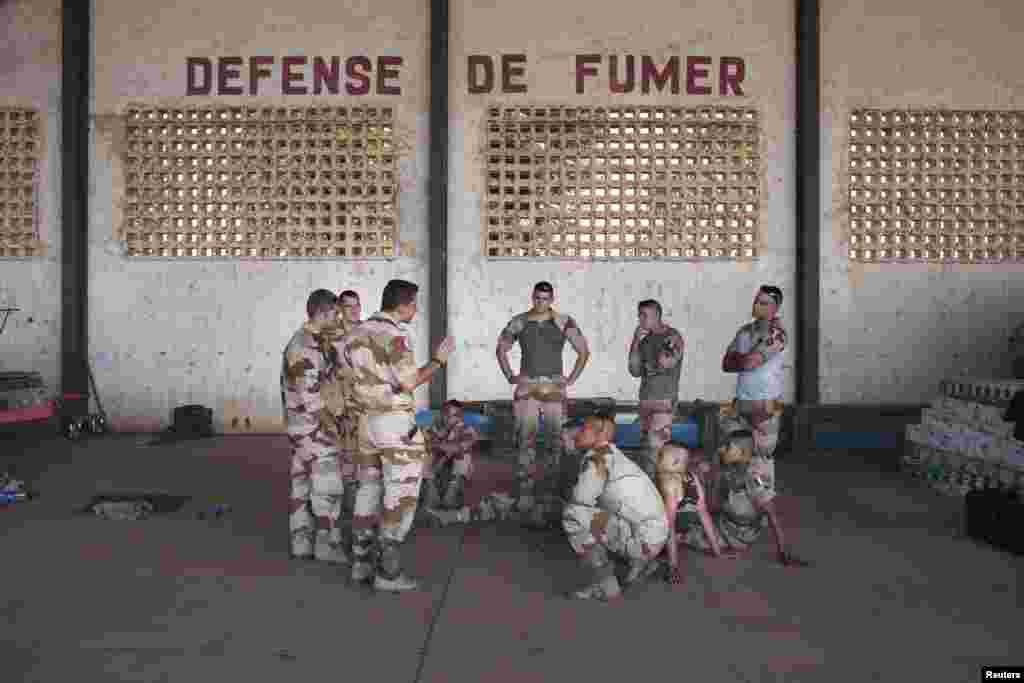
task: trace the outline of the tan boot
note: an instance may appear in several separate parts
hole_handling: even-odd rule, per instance
[[[336,564],[347,564],[351,561],[342,544],[341,531],[338,527],[330,530],[324,529],[317,530],[316,540],[314,550],[314,556],[316,560]]]
[[[419,589],[419,582],[409,577],[401,569],[401,543],[387,539],[379,539],[379,557],[377,574],[374,580],[374,590],[388,592],[403,592]]]
[[[583,565],[591,571],[593,580],[590,584],[570,594],[572,599],[607,601],[621,596],[621,587],[615,575],[615,565],[610,561],[606,549],[599,545],[590,549],[583,559]]]
[[[658,572],[663,566],[659,559],[648,559],[639,560],[635,559],[630,562],[629,569],[623,581],[624,587],[630,587],[644,582]]]

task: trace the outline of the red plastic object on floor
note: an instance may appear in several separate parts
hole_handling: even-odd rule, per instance
[[[0,411],[0,425],[5,424],[11,424],[46,420],[52,418],[56,413],[56,401],[49,401],[43,404],[30,407],[11,410]]]

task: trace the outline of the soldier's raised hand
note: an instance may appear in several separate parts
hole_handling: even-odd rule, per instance
[[[453,337],[448,336],[441,341],[432,356],[447,365],[449,355],[455,349],[455,341]]]

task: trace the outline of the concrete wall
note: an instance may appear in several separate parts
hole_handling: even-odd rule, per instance
[[[827,403],[918,402],[936,395],[941,377],[957,375],[1009,377],[1012,364],[1006,340],[1024,317],[1024,266],[864,265],[848,261],[843,235],[847,222],[844,150],[848,140],[850,110],[860,108],[1024,109],[1024,77],[1019,68],[1019,35],[1024,23],[1024,4],[1005,0],[980,3],[939,3],[911,0],[895,3],[882,0],[821,0],[822,147],[822,401]]]
[[[279,377],[282,348],[305,318],[305,300],[312,288],[354,289],[362,295],[365,316],[378,309],[382,287],[393,276],[421,283],[421,309],[427,311],[426,227],[428,4],[406,0],[357,1],[340,4],[321,0],[296,0],[259,7],[236,0],[214,3],[191,0],[168,5],[147,0],[106,0],[94,3],[94,121],[90,238],[90,352],[100,392],[116,429],[163,429],[175,405],[198,402],[214,408],[217,428],[229,432],[281,430]],[[342,261],[270,262],[126,260],[117,241],[122,218],[124,171],[119,151],[126,135],[119,117],[128,105],[140,103],[172,107],[213,104],[306,105],[315,103],[394,105],[400,150],[400,256],[392,261]],[[280,57],[297,54],[311,56],[396,55],[403,57],[399,96],[281,96]],[[273,77],[261,85],[274,95],[185,97],[187,57],[276,56]],[[426,355],[426,317],[416,322],[417,354]]]
[[[43,123],[44,146],[41,161],[38,201],[39,205],[40,237],[45,246],[44,256],[25,259],[0,258],[0,308],[15,307],[22,310],[11,314],[0,338],[0,371],[38,371],[55,391],[59,386],[60,370],[60,213],[61,209],[60,168],[61,18],[61,3],[57,0],[8,0],[0,4],[0,22],[4,37],[0,44],[0,106],[31,107],[38,111]]]
[[[778,283],[792,299],[794,276],[794,74],[794,7],[785,0],[738,0],[734,2],[639,0],[627,4],[527,1],[512,3],[476,3],[460,0],[452,3],[451,67],[452,71],[449,258],[450,328],[460,343],[449,374],[449,395],[462,398],[509,399],[512,391],[499,372],[494,353],[498,334],[511,316],[529,308],[532,285],[542,279],[555,284],[555,307],[573,315],[590,341],[593,360],[572,392],[577,396],[608,396],[635,401],[638,384],[626,371],[626,353],[636,322],[636,302],[652,296],[662,302],[667,320],[681,331],[688,342],[680,397],[721,400],[731,396],[736,378],[720,372],[720,358],[739,325],[747,321],[754,292],[761,283]],[[765,163],[761,207],[762,258],[755,264],[654,262],[597,263],[492,261],[484,258],[481,242],[484,189],[483,118],[488,104],[634,105],[650,104],[755,106],[760,112],[762,129],[761,156]],[[748,65],[743,97],[693,96],[667,94],[609,94],[606,60],[599,77],[589,80],[585,94],[575,94],[575,54],[651,55],[659,65],[671,55],[694,55],[743,57]],[[527,94],[468,94],[466,57],[471,54],[518,54],[527,55]],[[788,328],[793,331],[791,304],[781,314]],[[791,397],[793,352],[788,357],[788,393]],[[567,349],[565,371],[570,372],[574,355]],[[514,369],[518,364],[518,349],[511,356]]]

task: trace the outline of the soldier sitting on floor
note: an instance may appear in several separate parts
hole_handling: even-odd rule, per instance
[[[463,505],[466,483],[471,476],[474,452],[480,442],[480,435],[477,429],[466,424],[463,404],[456,400],[450,400],[442,405],[439,418],[432,427],[427,430],[427,441],[431,456],[430,461],[424,468],[422,497],[424,511],[436,508],[457,509]]]

